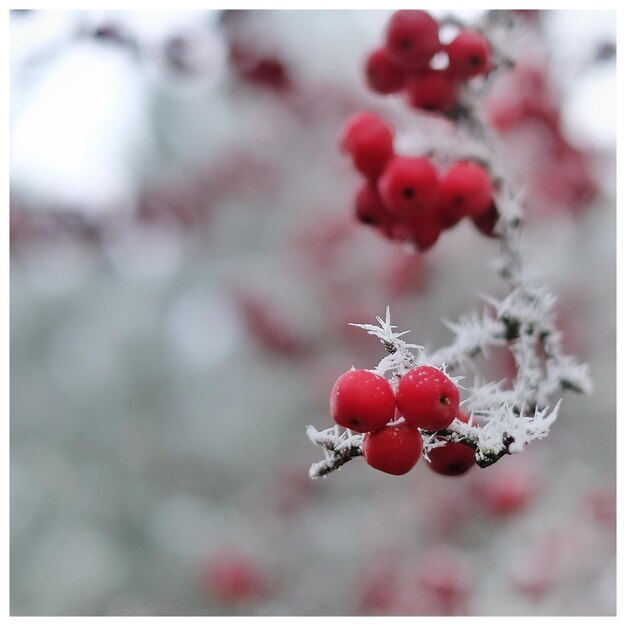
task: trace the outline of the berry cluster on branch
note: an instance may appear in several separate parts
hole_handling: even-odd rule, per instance
[[[441,174],[431,159],[423,156],[402,156],[394,154],[392,129],[380,117],[370,113],[358,113],[351,118],[345,127],[340,146],[350,154],[355,167],[366,180],[358,189],[355,198],[355,217],[360,222],[373,227],[390,240],[412,243],[421,252],[430,249],[437,241],[442,232],[455,226],[464,218],[471,219],[478,230],[488,237],[496,236],[494,230],[499,214],[494,201],[494,185],[490,175],[480,163],[468,160],[453,162]]]
[[[488,298],[486,311],[467,314],[455,323],[446,323],[455,336],[450,344],[428,355],[422,346],[407,343],[391,323],[389,310],[377,325],[355,324],[378,338],[388,353],[373,370],[352,370],[339,377],[331,393],[331,414],[337,425],[321,432],[309,425],[307,432],[309,439],[324,450],[324,459],[310,466],[311,478],[323,477],[359,455],[372,467],[391,474],[406,474],[423,454],[432,470],[450,476],[465,474],[474,464],[486,468],[505,455],[521,451],[530,442],[545,437],[558,415],[561,402],[552,398],[566,389],[588,394],[592,387],[587,366],[564,354],[554,315],[555,297],[533,277],[526,262],[521,230],[522,214],[519,194],[512,191],[495,157],[484,164],[467,159],[454,163],[441,175],[427,157],[401,157],[393,154],[393,134],[385,121],[370,113],[360,113],[352,118],[343,134],[342,148],[351,155],[355,168],[367,179],[356,197],[356,219],[375,227],[392,240],[411,241],[422,251],[434,245],[441,231],[468,216],[483,234],[500,240],[499,273],[510,287],[503,299]],[[436,23],[423,11],[400,11],[393,15],[387,33],[387,45],[368,59],[369,86],[377,85],[382,93],[385,75],[381,59],[405,78],[410,72],[431,72],[427,65],[441,48]],[[483,383],[476,374],[475,357],[481,354],[488,358],[491,347],[507,347],[514,357],[517,374],[510,388],[501,382]],[[493,155],[496,140],[474,106],[457,119],[474,142]],[[445,48],[449,58],[448,78],[475,47],[487,51],[483,71],[489,66],[489,42],[479,47],[472,31],[461,29],[455,44]],[[473,373],[474,384],[463,389],[466,397],[461,401],[459,381],[467,379]]]
[[[441,44],[439,31],[441,24],[426,12],[417,10],[402,10],[395,13],[388,24],[384,46],[372,52],[367,59],[365,70],[367,83],[370,89],[376,93],[386,95],[403,92],[409,105],[417,109],[452,114],[459,103],[459,91],[462,84],[468,80],[488,73],[492,68],[492,49],[486,37],[476,29],[461,28],[455,38],[447,45]]]

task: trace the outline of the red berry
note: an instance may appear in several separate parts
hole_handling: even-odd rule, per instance
[[[375,555],[360,571],[359,598],[359,613],[379,615],[388,613],[392,606],[397,592],[399,573],[397,567],[386,551],[382,556]]]
[[[473,162],[460,162],[453,165],[445,171],[441,178],[441,198],[440,211],[450,219],[454,219],[466,216],[477,217],[487,211],[492,204],[493,190],[491,178],[485,169]]]
[[[339,377],[332,388],[330,399],[330,407],[331,415],[337,424],[361,433],[380,429],[393,419],[395,411],[395,401],[394,392],[390,384],[385,378],[366,370],[351,370]]]
[[[489,69],[491,52],[489,44],[487,40],[482,34],[477,31],[469,29],[463,29],[451,43],[446,46],[446,50],[449,60],[449,71],[454,75],[462,79],[467,79],[478,75],[487,73]]]
[[[415,217],[434,211],[439,197],[439,183],[437,170],[428,159],[420,157],[394,157],[385,169],[378,183],[378,189],[389,213],[394,216],[403,219]]]
[[[460,396],[457,386],[441,370],[432,366],[420,366],[410,371],[401,378],[398,385],[396,397],[398,409],[403,417],[415,426],[429,430],[435,430],[446,429],[458,414]]]
[[[405,92],[409,103],[412,107],[428,111],[448,112],[456,103],[458,86],[457,81],[446,72],[439,70],[429,70],[412,76],[406,81],[405,88]]]
[[[439,40],[438,23],[428,13],[418,10],[400,10],[393,15],[388,25],[386,36],[386,47],[391,57],[396,63],[409,70],[416,70],[425,69],[434,55],[442,47]]]
[[[462,422],[467,424],[469,421],[469,417],[470,417],[468,413],[460,409],[457,416],[457,419]]]
[[[446,230],[451,228],[455,226],[461,220],[463,216],[460,214],[455,214],[446,212],[445,208],[442,204],[438,209],[438,218],[440,226],[442,230]]]
[[[462,443],[451,442],[447,442],[444,446],[435,448],[428,453],[430,461],[429,466],[434,472],[447,476],[459,476],[468,472],[475,464],[474,450],[470,447]]]
[[[232,552],[225,552],[214,556],[207,564],[202,573],[203,584],[206,590],[215,600],[228,604],[232,604],[256,601],[269,592],[269,581],[264,570],[252,559],[244,554]]]
[[[401,224],[400,228],[405,235],[405,239],[411,241],[420,251],[425,251],[431,248],[437,241],[442,229],[437,214],[429,213],[409,220]]]
[[[538,488],[537,477],[529,466],[520,462],[514,463],[512,459],[502,459],[496,464],[480,475],[481,482],[477,486],[477,496],[482,502],[487,511],[495,517],[503,518],[512,516],[524,510],[531,502]]]
[[[351,154],[355,168],[369,178],[377,178],[393,155],[393,134],[387,124],[379,117],[370,113],[357,113],[348,121],[341,139],[341,147]]]
[[[365,182],[358,190],[355,199],[355,214],[358,221],[368,225],[385,227],[390,224],[391,219],[385,208],[384,204],[375,186],[369,182]]]
[[[264,56],[257,51],[252,47],[248,47],[239,43],[232,43],[230,51],[230,59],[235,69],[241,77],[251,83],[272,88],[278,91],[287,91],[291,86],[291,81],[284,64],[280,59],[269,56]]]
[[[431,450],[428,455],[430,469],[437,473],[447,476],[459,476],[468,472],[475,464],[475,457],[474,450],[470,447],[464,444],[455,442],[447,442],[444,446],[438,447]],[[469,416],[466,412],[459,410],[457,419],[465,423],[469,422]]]
[[[363,455],[366,461],[371,467],[390,474],[401,475],[410,471],[419,460],[423,445],[421,434],[415,427],[405,421],[395,424],[386,426],[381,430],[366,434],[363,439]]]
[[[366,62],[366,77],[369,88],[374,92],[387,95],[400,91],[403,87],[406,75],[404,70],[393,61],[384,47],[371,53]]]
[[[486,236],[495,238],[499,237],[494,231],[496,225],[500,217],[496,205],[492,202],[490,208],[484,213],[476,217],[472,218],[472,220],[477,229]]]
[[[468,601],[472,590],[472,572],[459,552],[454,551],[445,546],[440,546],[420,555],[416,570],[416,584],[413,588],[413,594],[426,595],[429,601],[429,612],[421,614],[449,616],[466,614]]]

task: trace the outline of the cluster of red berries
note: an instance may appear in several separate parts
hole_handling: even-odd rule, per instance
[[[409,104],[415,108],[446,113],[451,111],[457,103],[460,82],[488,73],[491,67],[491,49],[488,41],[479,31],[463,28],[450,43],[445,45],[440,42],[438,22],[426,12],[418,10],[402,10],[394,13],[387,28],[384,46],[371,53],[366,62],[366,77],[368,85],[373,92],[387,95],[403,91]],[[432,67],[433,56],[443,52],[449,61],[445,68],[437,69]]]
[[[467,423],[468,416],[459,410],[460,394],[454,382],[439,369],[432,366],[419,366],[401,377],[395,392],[387,379],[367,370],[351,370],[339,377],[332,388],[330,399],[330,411],[335,422],[341,426],[364,434],[362,448],[365,461],[377,470],[401,476],[411,470],[419,460],[424,446],[420,429],[432,431],[445,429],[457,418]],[[446,442],[443,446],[432,449],[429,453],[430,466],[435,472],[450,476],[460,475],[468,471],[475,463],[473,449],[461,443]]]
[[[394,153],[392,129],[378,115],[361,112],[353,116],[347,123],[341,141],[341,148],[350,154],[355,168],[367,179],[357,191],[355,202],[356,219],[375,227],[390,239],[413,242],[419,250],[427,250],[435,244],[442,231],[455,225],[464,217],[469,217],[483,234],[492,237],[499,215],[493,199],[494,191],[490,174],[480,165],[471,161],[456,162],[440,174],[429,158],[399,156]]]

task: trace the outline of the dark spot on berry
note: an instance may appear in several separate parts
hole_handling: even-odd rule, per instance
[[[465,468],[462,464],[458,463],[452,463],[447,466],[447,473],[451,475],[456,475],[460,474],[464,472]]]
[[[452,201],[452,205],[455,207],[460,207],[465,203],[465,199],[463,196],[457,195],[453,197]]]
[[[414,198],[415,194],[415,192],[413,188],[409,187],[405,187],[402,191],[402,193],[403,197],[409,200]]]
[[[450,401],[448,397],[444,395],[439,396],[439,400],[440,404],[445,405],[451,404],[450,403]]]
[[[410,48],[411,46],[411,40],[406,38],[399,40],[398,45],[400,48],[405,49],[405,50]]]
[[[354,426],[358,426],[359,424],[359,420],[355,418],[350,418],[349,421],[350,424]]]
[[[468,64],[472,67],[476,67],[480,66],[482,61],[480,56],[476,55],[473,55],[468,58]]]
[[[423,111],[424,110],[433,112],[437,110],[437,106],[435,104],[431,103],[427,103],[422,106]]]
[[[360,217],[360,221],[364,224],[369,225],[373,225],[377,224],[377,221],[375,217],[368,215],[364,215]]]

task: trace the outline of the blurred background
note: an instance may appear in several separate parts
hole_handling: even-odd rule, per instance
[[[412,155],[433,149],[452,157],[464,148],[440,116],[411,110],[398,98],[373,95],[364,86],[363,59],[381,42],[388,11],[312,11],[98,12],[12,11],[11,19],[11,612],[15,615],[222,615],[421,614],[450,615],[615,614],[615,14],[601,11],[456,13],[469,24],[484,19],[498,31],[517,67],[489,78],[481,105],[500,139],[508,170],[525,192],[529,254],[546,284],[559,295],[558,315],[568,351],[590,364],[596,391],[589,397],[566,395],[558,422],[547,439],[489,468],[455,479],[434,475],[422,461],[405,477],[387,476],[357,459],[326,479],[311,482],[306,472],[321,452],[306,440],[306,424],[329,427],[328,396],[335,378],[351,366],[372,368],[384,354],[378,342],[347,322],[371,322],[390,305],[394,322],[418,343],[434,348],[451,340],[442,321],[484,305],[478,294],[504,295],[491,264],[499,245],[464,223],[444,234],[432,250],[420,254],[389,241],[351,217],[358,177],[337,145],[342,126],[358,110],[377,111],[396,126],[401,144]],[[483,366],[486,377],[513,376],[510,355],[496,352]]]

